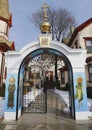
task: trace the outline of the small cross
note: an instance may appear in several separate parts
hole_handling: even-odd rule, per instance
[[[46,10],[50,8],[51,7],[46,4],[48,3],[44,3],[44,5],[40,8],[43,9],[44,13],[44,19],[46,22],[47,18],[47,14]]]
[[[46,9],[49,9],[51,7],[46,4],[48,3],[44,3],[44,4],[41,8],[46,11]]]

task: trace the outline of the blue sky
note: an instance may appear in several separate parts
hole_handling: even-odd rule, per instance
[[[33,41],[37,41],[38,39],[39,32],[34,25],[30,21],[28,18],[29,15],[31,18],[32,13],[33,13],[40,9],[41,6],[46,2],[52,8],[57,8],[61,7],[66,9],[70,11],[73,16],[75,17],[78,24],[79,25],[86,21],[88,19],[92,17],[92,0],[9,0],[9,7],[10,11],[12,14],[12,22],[13,26],[10,28],[9,35],[9,39],[10,41],[14,41],[15,43],[16,50],[18,50],[22,48],[25,45]]]

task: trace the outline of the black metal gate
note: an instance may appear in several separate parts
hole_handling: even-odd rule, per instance
[[[24,93],[23,102],[23,112],[40,113],[46,113],[47,111],[47,96],[46,91],[43,90],[43,88],[40,89],[33,89],[25,94]]]

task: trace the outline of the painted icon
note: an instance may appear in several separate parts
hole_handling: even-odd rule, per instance
[[[9,79],[8,92],[8,99],[7,106],[8,110],[9,108],[13,109],[14,105],[14,98],[15,84],[15,78],[11,78]]]
[[[83,97],[83,86],[82,81],[83,83],[83,78],[82,77],[78,77],[77,79],[76,90],[75,99],[79,100],[78,101],[78,107],[79,109],[82,105]]]

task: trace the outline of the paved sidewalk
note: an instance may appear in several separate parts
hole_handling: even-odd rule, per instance
[[[23,114],[21,118],[17,121],[7,121],[3,120],[0,124],[0,130],[83,130],[81,129],[86,130],[92,130],[92,120],[88,121],[77,121],[77,122],[71,119],[63,118],[65,117],[60,117],[49,114],[32,114],[27,113]]]
[[[67,113],[68,114],[62,113],[62,108],[65,107],[67,107],[61,102],[63,101],[59,99],[58,100],[57,95],[56,95],[49,93],[48,94],[48,99],[47,97],[48,102],[47,107],[48,105],[48,113],[42,113],[44,114],[38,113],[30,113],[30,109],[28,113],[23,113],[23,114],[18,121],[7,121],[3,120],[0,124],[0,130],[92,130],[92,120],[86,121],[88,120],[84,121],[75,121],[72,119],[70,119],[70,115],[71,114]]]

